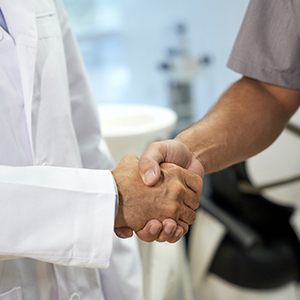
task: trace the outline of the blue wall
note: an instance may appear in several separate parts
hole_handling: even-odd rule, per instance
[[[229,1],[217,0],[206,1],[202,0],[131,0],[99,1],[89,0],[88,8],[82,10],[79,0],[66,0],[68,8],[72,16],[72,20],[77,32],[82,50],[88,69],[93,89],[98,102],[129,102],[155,104],[164,106],[168,105],[167,76],[158,70],[158,66],[166,54],[166,49],[173,45],[175,40],[173,27],[179,22],[185,22],[189,29],[189,43],[192,53],[198,56],[209,54],[213,59],[212,65],[200,71],[194,83],[195,118],[201,117],[217,99],[222,92],[239,76],[226,68],[226,63],[246,9],[249,0],[233,0]],[[75,9],[77,4],[80,15],[80,19]],[[82,4],[87,1],[81,0]]]

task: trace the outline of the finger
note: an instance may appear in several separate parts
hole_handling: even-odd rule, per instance
[[[183,233],[181,237],[185,235],[185,233],[186,235],[189,229],[189,225],[181,220],[177,220],[179,221],[177,222],[180,227],[183,228]]]
[[[158,241],[163,242],[175,243],[181,239],[188,231],[189,229],[189,225],[180,220],[177,222],[177,226],[172,236],[168,236],[166,239],[162,234],[164,233],[162,232],[158,239]]]
[[[180,219],[185,223],[189,225],[192,225],[194,223],[196,216],[196,214],[194,210],[186,206],[183,206],[181,212]]]
[[[200,161],[194,156],[193,157],[190,164],[188,168],[188,170],[193,172],[200,176],[202,179],[204,176],[205,172],[204,167]]]
[[[177,229],[174,234],[172,238],[172,239],[169,240],[170,243],[175,243],[177,242],[187,233],[189,229],[189,225],[180,220],[176,223],[178,223]]]
[[[173,237],[177,229],[177,223],[172,219],[167,219],[163,221],[163,229],[160,234],[158,239],[156,239],[160,242],[165,242],[173,239]]]
[[[115,228],[115,232],[118,237],[124,239],[129,238],[133,236],[133,232],[130,228],[126,227],[123,227],[119,228]]]
[[[198,209],[200,205],[200,193],[194,194],[196,193],[189,188],[187,187],[186,186],[184,192],[182,192],[182,199],[186,207],[186,208],[190,209],[194,211]]]
[[[200,194],[202,190],[203,184],[203,179],[198,175],[189,171],[182,169],[182,173],[185,185],[195,193],[198,194]]]
[[[161,231],[162,231],[163,226],[161,222],[157,220],[152,220],[148,222],[143,229],[137,232],[136,233],[139,239],[140,239],[146,242],[152,242],[158,239],[159,236]]]

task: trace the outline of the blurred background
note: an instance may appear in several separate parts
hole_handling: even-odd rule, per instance
[[[161,64],[169,60],[175,48],[179,46],[178,25],[186,27],[186,38],[185,45],[188,49],[190,57],[200,60],[207,57],[210,61],[209,65],[201,64],[192,81],[192,91],[194,99],[194,118],[197,119],[202,116],[227,86],[236,79],[237,75],[226,68],[226,63],[233,43],[237,33],[247,5],[248,0],[233,0],[229,2],[217,0],[206,1],[196,0],[185,1],[181,0],[156,0],[150,1],[138,0],[65,0],[66,5],[72,21],[88,71],[93,91],[99,103],[139,103],[169,106],[169,94],[168,83],[170,79],[170,74],[161,70]]]

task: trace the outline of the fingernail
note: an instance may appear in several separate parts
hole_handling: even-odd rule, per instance
[[[168,225],[165,226],[164,231],[167,235],[170,235],[171,234],[173,230],[173,226],[168,224]]]
[[[155,178],[155,173],[153,169],[151,169],[147,171],[143,177],[143,181],[147,184],[151,184]]]
[[[121,233],[117,233],[116,231],[116,234],[119,238],[124,239],[128,238],[128,236]]]
[[[176,230],[175,237],[178,238],[183,234],[183,230],[180,228],[179,228]]]
[[[158,227],[160,226],[155,225],[151,225],[149,230],[152,235],[157,235],[160,228]]]

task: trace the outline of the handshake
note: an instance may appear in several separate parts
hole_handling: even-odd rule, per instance
[[[204,170],[202,165],[184,144],[175,140],[171,140],[151,144],[139,160],[134,156],[128,156],[123,159],[112,173],[115,179],[119,193],[119,205],[117,214],[115,220],[115,231],[118,236],[124,238],[130,237],[134,231],[140,239],[148,242],[156,240],[161,241],[176,242],[188,231],[189,225],[193,224],[195,217],[195,211],[199,207],[200,195],[202,188],[202,178],[204,174]]]

